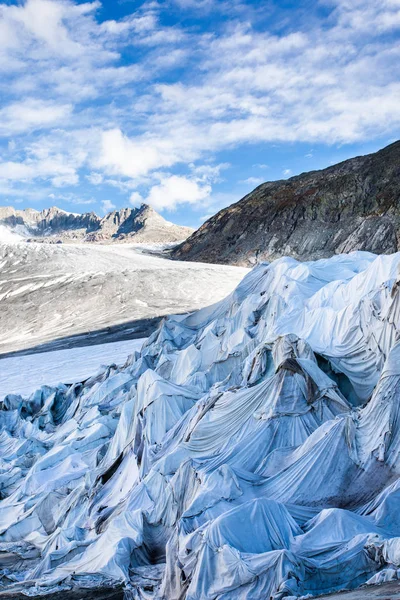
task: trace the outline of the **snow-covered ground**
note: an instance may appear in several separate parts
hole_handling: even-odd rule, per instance
[[[0,243],[7,244],[16,244],[23,241],[23,236],[19,235],[15,230],[11,230],[11,229],[3,225],[0,225]]]
[[[10,244],[0,243],[0,354],[26,349],[57,340],[60,348],[63,338],[94,332],[115,326],[160,316],[197,309],[220,300],[233,290],[248,270],[236,267],[176,261],[148,254],[134,245],[127,244],[111,245],[29,243],[23,242]],[[99,342],[111,341],[106,337]]]
[[[140,350],[144,340],[138,339],[60,350],[35,354],[9,357],[0,360],[0,400],[8,393],[19,394],[25,397],[43,385],[55,386],[60,383],[72,383],[83,381],[97,372],[102,365],[116,364],[121,365],[125,362],[128,356],[136,350]]]

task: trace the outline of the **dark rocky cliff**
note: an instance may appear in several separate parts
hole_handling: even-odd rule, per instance
[[[190,237],[173,251],[173,258],[210,262],[248,265],[260,260],[269,260],[285,255],[290,255],[299,259],[315,259],[353,250],[367,250],[377,253],[391,253],[400,249],[400,140],[376,153],[348,160],[323,170],[305,173],[287,180],[264,183],[234,205],[222,210],[206,222]]]

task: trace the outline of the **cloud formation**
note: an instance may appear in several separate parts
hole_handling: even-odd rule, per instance
[[[112,201],[108,200],[103,200],[101,204],[102,204],[102,209],[104,214],[106,214],[111,211],[116,209],[116,206]]]
[[[220,153],[258,143],[344,144],[389,134],[400,126],[400,45],[395,43],[400,27],[400,0],[321,0],[314,14],[304,19],[294,11],[288,27],[272,27],[258,5],[258,17],[253,22],[254,3],[235,2],[212,32],[205,27],[184,27],[184,20],[164,18],[175,9],[193,14],[215,10],[224,15],[226,2],[214,3],[207,0],[172,0],[163,4],[149,2],[121,18],[104,18],[100,1],[77,4],[71,0],[27,0],[19,5],[0,5],[0,67],[5,85],[0,110],[0,191],[15,192],[36,181],[45,188],[77,186],[84,183],[96,192],[103,186],[111,186],[133,200],[143,198],[156,208],[172,210],[183,204],[205,208],[220,171]],[[262,181],[258,175],[245,177],[248,183]]]
[[[198,204],[209,196],[212,188],[209,184],[200,182],[186,177],[175,175],[161,177],[160,183],[151,187],[147,197],[143,198],[138,192],[133,192],[130,198],[131,203],[135,205],[140,201],[149,204],[157,210],[165,210],[163,209],[175,210],[179,204]]]

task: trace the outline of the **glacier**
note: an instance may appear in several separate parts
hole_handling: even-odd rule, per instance
[[[120,366],[112,364],[80,383],[43,386],[28,397],[9,393],[0,403],[0,589],[19,590],[22,595],[37,596],[74,588],[123,584],[127,600],[217,600],[295,599],[400,577],[400,254],[378,256],[360,251],[313,262],[285,258],[256,266],[226,299],[196,312],[164,318],[158,329]]]
[[[54,386],[61,382],[69,384],[85,380],[102,368],[102,365],[107,365],[112,362],[118,364],[124,363],[128,354],[141,347],[145,338],[139,338],[99,344],[74,347],[51,351],[10,356],[5,358],[0,358],[0,397],[10,394],[28,395],[32,393],[42,385]]]

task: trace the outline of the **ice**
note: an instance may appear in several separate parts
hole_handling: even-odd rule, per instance
[[[300,598],[356,587],[363,583],[393,579],[400,570],[400,523],[398,512],[400,481],[400,254],[378,257],[369,253],[359,252],[305,264],[288,258],[255,267],[226,299],[191,314],[170,316],[122,366],[113,364],[81,382],[44,386],[27,397],[7,395],[0,409],[0,557],[7,557],[2,583],[22,594],[50,594],[55,590],[123,583],[128,600],[240,600]]]
[[[0,398],[11,393],[25,396],[30,394],[43,385],[55,386],[60,383],[72,383],[83,381],[98,371],[101,366],[113,363],[123,364],[128,356],[141,348],[144,339],[130,340],[74,348],[12,357],[0,359]]]
[[[118,337],[110,337],[109,328],[124,330],[137,331],[136,337],[145,337],[151,331],[145,321],[156,317],[198,309],[220,300],[230,293],[249,270],[231,266],[173,261],[149,251],[130,243],[110,244],[62,244],[18,242],[11,244],[2,243],[0,231],[0,354],[36,349],[53,350],[65,348],[72,341],[75,346],[76,337],[89,338],[97,343],[118,341]]]

